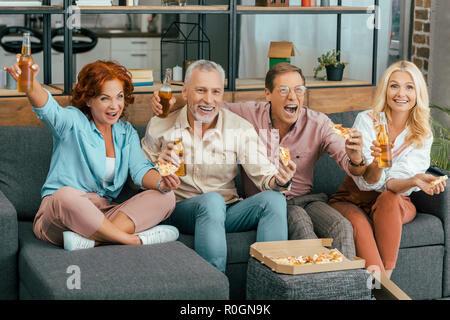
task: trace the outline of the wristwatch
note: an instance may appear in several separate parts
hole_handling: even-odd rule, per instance
[[[282,185],[278,184],[277,180],[275,178],[275,183],[277,187],[284,189],[288,188],[292,183],[292,178],[284,185]]]
[[[366,160],[364,156],[362,157],[362,161],[358,164],[353,163],[350,158],[348,160],[349,164],[354,167],[362,167],[366,165]]]

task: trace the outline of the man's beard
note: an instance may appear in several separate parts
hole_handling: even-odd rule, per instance
[[[219,111],[219,109],[217,106],[213,105],[196,104],[192,107],[190,107],[192,113],[196,121],[198,121],[204,124],[206,124],[210,123],[214,120],[217,115]],[[214,113],[210,115],[200,115],[197,111],[197,110],[199,107],[214,108]]]

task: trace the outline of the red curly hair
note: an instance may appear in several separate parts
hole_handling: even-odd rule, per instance
[[[130,72],[125,67],[114,61],[105,61],[99,60],[84,66],[78,75],[78,81],[73,91],[72,96],[71,104],[80,109],[91,121],[92,117],[90,108],[86,105],[89,99],[97,97],[101,94],[103,85],[107,81],[114,80],[118,80],[122,83],[125,103],[121,118],[126,117],[125,111],[128,105],[134,103],[134,98],[133,93],[134,87],[132,83]]]

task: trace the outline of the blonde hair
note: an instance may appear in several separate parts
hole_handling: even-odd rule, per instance
[[[417,147],[423,146],[427,137],[429,137],[432,133],[430,123],[430,116],[429,99],[426,82],[421,72],[416,65],[408,61],[403,60],[393,64],[387,69],[382,77],[377,89],[374,100],[373,109],[374,117],[377,121],[379,112],[385,112],[388,121],[391,121],[391,109],[386,102],[387,88],[391,75],[397,71],[408,72],[411,76],[413,80],[416,92],[416,105],[410,110],[410,114],[406,124],[409,126],[409,131],[406,136],[405,141],[408,145],[413,144]]]

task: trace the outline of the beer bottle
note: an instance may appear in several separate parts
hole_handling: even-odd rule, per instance
[[[380,145],[381,150],[381,155],[378,159],[378,165],[380,168],[385,167],[392,167],[392,156],[389,137],[388,134],[388,129],[386,117],[385,112],[380,112],[378,121],[377,130],[378,130],[377,141]]]
[[[21,71],[21,73],[18,78],[18,92],[27,92],[32,91],[33,87],[34,76],[34,72],[31,67],[34,63],[31,54],[31,46],[30,33],[23,33],[23,42],[21,52],[21,56],[18,65]]]
[[[170,86],[170,84],[172,77],[172,69],[166,67],[163,84],[159,91],[160,103],[162,106],[162,114],[159,115],[160,118],[165,118],[168,116],[169,112],[170,106],[169,102],[172,97],[172,90]]]
[[[182,177],[182,176],[186,176],[186,171],[184,157],[184,148],[182,142],[182,137],[181,128],[180,124],[176,123],[174,127],[175,138],[174,139],[174,146],[175,152],[178,156],[180,160],[180,165],[179,169],[175,172],[176,175]]]

